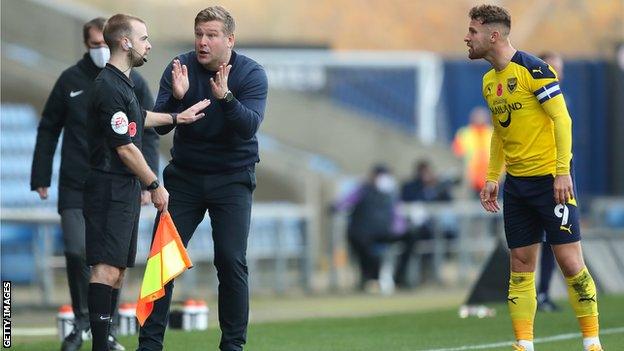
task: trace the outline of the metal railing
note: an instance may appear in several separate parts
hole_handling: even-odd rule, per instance
[[[468,283],[469,273],[478,269],[481,265],[481,260],[475,261],[474,256],[485,257],[493,248],[497,240],[502,234],[502,213],[491,214],[484,211],[478,201],[454,201],[452,202],[428,203],[418,202],[401,204],[400,212],[406,219],[408,223],[408,231],[413,231],[426,224],[430,226],[432,234],[430,238],[418,239],[414,249],[412,269],[419,264],[423,255],[431,255],[433,279],[438,282],[442,281],[442,271],[448,254],[452,254],[457,258],[456,282],[460,284]],[[330,238],[328,248],[330,257],[338,257],[342,256],[341,252],[349,252],[346,240],[347,213],[341,212],[335,214],[330,222]],[[340,281],[345,280],[340,276],[344,275],[344,265],[333,258],[330,273],[330,288],[335,289],[340,289]],[[456,230],[456,235],[451,241],[445,237],[445,232],[450,229]],[[397,253],[397,249],[391,251]]]
[[[299,285],[305,290],[309,289],[312,275],[313,259],[310,242],[312,212],[308,207],[291,204],[280,204],[261,203],[253,205],[247,258],[250,267],[256,266],[256,262],[262,260],[271,260],[274,273],[274,281],[270,284],[275,293],[284,293],[289,284],[288,279],[289,260],[296,260],[298,264]],[[32,246],[36,273],[34,283],[39,287],[42,305],[51,305],[51,292],[54,288],[54,278],[53,269],[65,267],[64,257],[54,253],[54,233],[59,230],[60,218],[57,212],[51,209],[11,208],[3,208],[0,212],[0,219],[3,224],[11,223],[36,225]],[[206,263],[214,261],[210,220],[207,214],[204,220],[197,229],[188,248],[189,254],[194,263]],[[156,212],[154,208],[144,207],[141,212],[139,227],[139,237],[137,245],[137,265],[141,265],[146,261],[151,243],[152,229]],[[196,283],[196,279],[190,277],[187,281]],[[189,270],[189,275],[195,275],[195,270]]]
[[[418,239],[413,252],[412,270],[418,269],[425,254],[431,258],[431,268],[434,282],[443,282],[443,268],[451,262],[455,268],[452,275],[446,279],[445,283],[455,285],[465,285],[471,283],[476,274],[481,270],[483,264],[499,240],[504,240],[502,212],[494,214],[485,212],[478,201],[454,201],[439,203],[424,203],[420,202],[400,204],[400,212],[408,221],[408,230],[416,230],[423,225],[430,225],[432,235],[424,239]],[[597,224],[604,215],[603,207],[597,206],[586,218],[595,225],[583,228],[583,241],[588,263],[597,267],[595,275],[599,276],[613,274],[624,278],[624,229],[604,228]],[[347,213],[341,212],[333,215],[330,221],[328,251],[328,256],[332,258],[330,268],[330,286],[333,290],[342,288],[341,284],[344,280],[346,261],[335,258],[344,256],[349,251],[346,238]],[[399,248],[392,244],[383,260],[381,272],[392,270],[383,264],[394,261],[398,252]],[[616,284],[610,278],[606,291],[624,291],[624,283]],[[449,228],[455,230],[456,235],[450,240],[444,235]],[[617,201],[610,199],[609,206],[622,203],[623,199],[618,197]],[[384,279],[380,275],[380,282]]]

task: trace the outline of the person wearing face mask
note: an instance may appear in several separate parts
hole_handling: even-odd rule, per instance
[[[360,272],[359,290],[366,291],[373,289],[379,278],[379,273],[381,266],[381,254],[387,243],[406,240],[406,224],[404,218],[400,216],[397,209],[398,203],[396,180],[387,167],[381,163],[373,166],[367,179],[351,193],[332,205],[332,211],[349,211],[349,217],[347,231],[347,239],[358,261]],[[412,246],[407,241],[405,247]]]
[[[60,214],[69,289],[75,320],[74,329],[63,341],[61,350],[66,351],[80,350],[83,339],[83,332],[89,329],[87,302],[87,293],[89,270],[85,260],[85,225],[83,215],[83,194],[85,181],[89,167],[86,126],[87,116],[87,97],[93,86],[94,80],[110,58],[110,51],[103,38],[103,29],[107,19],[99,17],[85,23],[83,27],[83,38],[87,51],[77,63],[64,71],[58,79],[47,101],[39,124],[31,171],[31,190],[36,191],[42,200],[47,199],[52,176],[53,158],[61,131],[65,131],[61,151],[58,210]],[[158,169],[158,136],[152,128],[145,130],[142,150],[150,167],[156,173]],[[155,101],[144,79],[137,73],[133,71],[130,76],[135,85],[134,90],[141,106],[146,109],[151,109]],[[112,333],[109,337],[109,350],[125,350],[116,340]],[[144,190],[142,197],[143,205],[150,201],[149,191]]]

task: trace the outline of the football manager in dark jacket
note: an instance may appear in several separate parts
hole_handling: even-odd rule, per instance
[[[38,130],[31,175],[31,190],[36,191],[43,201],[47,198],[52,175],[53,157],[61,131],[64,130],[61,154],[58,209],[60,213],[68,280],[75,319],[74,330],[63,340],[62,351],[79,350],[82,344],[83,331],[89,330],[89,322],[87,302],[87,292],[89,281],[89,269],[85,260],[85,225],[83,215],[83,193],[85,180],[89,169],[88,158],[88,145],[86,128],[87,116],[87,97],[95,79],[111,56],[103,37],[105,18],[96,18],[83,25],[84,43],[88,51],[77,63],[63,72],[56,82],[44,108]],[[143,148],[143,153],[151,169],[157,174],[158,168],[158,136],[152,128],[145,130]],[[130,76],[135,85],[135,92],[141,106],[145,109],[152,109],[154,100],[144,79],[133,70]],[[114,336],[109,335],[109,346],[110,350],[124,350],[123,346],[116,342]],[[142,204],[150,203],[149,191],[144,190],[142,196]]]
[[[205,110],[206,116],[194,124],[175,126],[174,142],[171,152],[172,159],[163,172],[165,186],[170,194],[169,211],[186,246],[208,210],[214,244],[214,262],[219,282],[218,293],[219,324],[222,332],[219,348],[223,351],[241,351],[246,340],[249,309],[246,253],[253,193],[256,185],[255,165],[259,160],[256,133],[264,117],[268,86],[266,73],[262,67],[252,59],[234,51],[234,19],[228,11],[217,5],[198,12],[194,24],[195,50],[178,56],[164,71],[154,111],[180,112],[199,100],[207,98],[214,102]],[[173,287],[171,282],[166,285],[166,296],[155,302],[154,310],[140,331],[139,351],[162,351]],[[174,126],[156,127],[158,134],[170,133]]]

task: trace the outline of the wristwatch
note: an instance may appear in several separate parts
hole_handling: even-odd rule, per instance
[[[224,102],[229,102],[233,100],[234,98],[234,97],[233,93],[229,90],[223,95],[222,100],[226,101]]]
[[[155,190],[160,186],[158,180],[154,180],[153,182],[146,187],[146,190],[151,191]]]
[[[172,126],[174,126],[174,128],[177,124],[177,117],[178,113],[168,113],[171,115],[172,119]]]

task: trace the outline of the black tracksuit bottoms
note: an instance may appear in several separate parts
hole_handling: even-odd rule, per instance
[[[184,244],[186,246],[208,210],[211,222],[214,245],[214,263],[219,281],[218,294],[219,321],[222,334],[219,349],[230,351],[241,350],[246,341],[249,308],[248,271],[246,260],[247,241],[249,230],[252,199],[252,194],[256,184],[253,166],[237,172],[228,174],[199,174],[169,163],[163,172],[164,184],[170,195],[169,211]],[[173,281],[166,285],[166,296],[156,301],[153,312],[141,329],[139,339],[139,350],[160,351],[163,347],[164,332],[166,328],[173,289]]]

